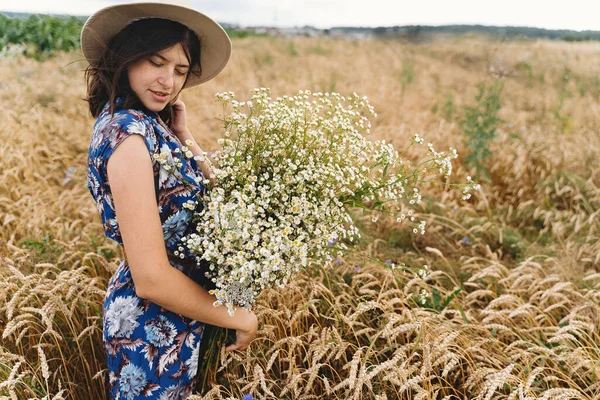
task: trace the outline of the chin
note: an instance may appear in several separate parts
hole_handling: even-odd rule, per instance
[[[150,106],[152,107],[146,107],[150,110],[157,113],[165,109],[166,106],[160,107],[152,106],[154,107]]]
[[[168,103],[168,101],[164,102],[164,103],[153,101],[148,101],[144,102],[144,105],[147,109],[157,113],[163,110],[164,110]]]

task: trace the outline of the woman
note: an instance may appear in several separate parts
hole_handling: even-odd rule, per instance
[[[214,184],[210,163],[205,160],[186,123],[186,107],[179,97],[182,89],[207,81],[219,73],[228,61],[231,47],[229,38],[218,24],[196,10],[162,3],[113,5],[90,16],[82,30],[82,51],[91,65],[85,70],[88,87],[87,100],[92,115],[96,118],[88,155],[88,187],[98,206],[106,236],[122,244],[125,256],[109,283],[103,307],[104,339],[108,365],[108,386],[111,399],[185,399],[193,392],[198,365],[198,351],[205,323],[236,330],[236,342],[227,347],[227,351],[245,349],[256,334],[258,318],[251,312],[239,308],[231,318],[223,306],[213,307],[214,298],[203,286],[203,266],[197,266],[180,240],[192,227],[191,214],[202,204],[195,199],[206,191],[205,184]]]

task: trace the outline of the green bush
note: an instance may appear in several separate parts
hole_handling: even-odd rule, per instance
[[[411,59],[402,59],[402,68],[400,72],[399,77],[402,87],[402,91],[404,94],[405,89],[414,82],[415,78],[415,74],[414,63]]]
[[[67,51],[80,47],[79,37],[83,22],[80,18],[74,17],[56,17],[41,15],[32,15],[27,18],[13,18],[0,14],[0,51],[9,44],[27,44],[25,55],[31,57],[40,59],[53,55],[54,51]]]
[[[466,158],[466,164],[472,166],[475,170],[476,181],[483,180],[491,183],[491,179],[488,171],[485,167],[485,161],[492,153],[489,149],[489,144],[497,135],[497,125],[504,121],[496,116],[501,108],[501,104],[500,97],[503,86],[502,82],[497,81],[487,86],[483,83],[479,83],[479,92],[475,98],[476,103],[472,106],[464,106],[464,115],[462,121],[462,129],[466,139],[466,145],[471,151]]]
[[[454,99],[452,95],[453,94],[446,94],[445,99],[443,107],[443,114],[444,118],[448,121],[453,121],[454,119],[455,112],[454,107]]]

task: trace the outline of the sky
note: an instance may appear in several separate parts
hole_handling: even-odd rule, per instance
[[[242,26],[265,26],[288,27],[311,25],[318,28],[328,28],[334,26],[372,26],[476,24],[498,26],[524,26],[551,29],[600,30],[600,0],[571,0],[567,1],[547,0],[346,0],[171,0],[191,7],[222,23],[238,24]],[[0,0],[0,11],[85,15],[89,15],[103,7],[131,1],[115,0]]]

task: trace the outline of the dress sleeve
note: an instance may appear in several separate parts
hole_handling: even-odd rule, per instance
[[[134,110],[117,110],[113,116],[105,115],[98,120],[95,126],[89,150],[88,165],[88,186],[97,204],[101,217],[106,236],[113,239],[122,245],[122,241],[114,209],[112,193],[108,182],[107,169],[107,161],[118,146],[126,138],[133,134],[137,134],[143,137],[153,164],[152,156],[158,148],[156,136],[144,113]]]
[[[107,130],[102,147],[100,152],[105,168],[109,158],[120,144],[128,137],[134,134],[142,135],[150,156],[155,152],[157,143],[154,133],[143,114],[138,112],[134,112],[130,110],[118,110],[113,117],[107,124]]]

